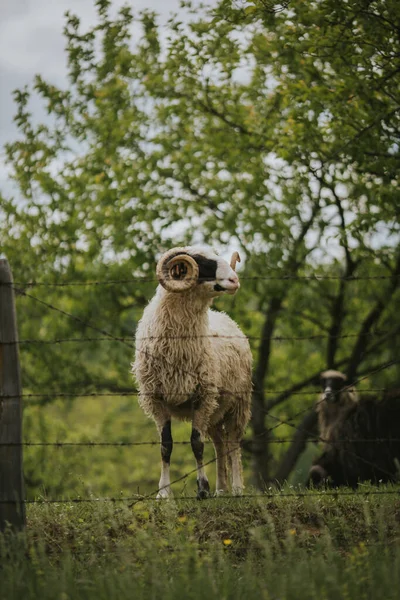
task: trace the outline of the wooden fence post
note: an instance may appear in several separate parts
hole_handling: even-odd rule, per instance
[[[25,504],[22,462],[22,407],[20,370],[18,348],[17,343],[18,339],[15,304],[11,270],[7,260],[0,258],[0,531],[3,531],[8,523],[15,529],[22,529],[25,525]]]

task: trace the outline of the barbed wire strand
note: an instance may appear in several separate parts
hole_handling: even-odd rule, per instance
[[[23,442],[4,442],[0,443],[0,447],[16,447],[20,446],[27,447],[53,447],[57,448],[72,447],[124,447],[147,446],[160,446],[160,440],[154,440],[154,441],[128,442],[117,441],[113,442],[98,442],[94,441],[82,442],[62,442],[58,441],[50,442],[33,442],[29,441]],[[384,443],[389,442],[396,443],[400,443],[400,438],[389,437],[391,438],[345,438],[335,440],[335,444],[360,442],[358,443]],[[278,438],[270,439],[267,443],[280,444],[290,443],[296,441],[296,438],[289,438]],[[173,440],[174,445],[189,445],[192,443],[188,440]],[[318,437],[305,439],[305,443],[317,443],[322,440]],[[231,444],[235,440],[226,440],[221,442],[222,445],[227,444]],[[212,445],[214,443],[210,440],[205,440],[204,444]],[[252,439],[246,439],[245,442],[252,442]],[[281,421],[282,424],[286,424],[285,421]]]
[[[396,490],[367,490],[360,491],[356,490],[350,491],[326,490],[319,492],[313,490],[301,492],[296,491],[290,492],[267,492],[256,494],[233,495],[213,496],[202,499],[202,502],[213,501],[235,500],[237,501],[249,499],[279,499],[285,497],[299,498],[306,497],[327,497],[358,496],[362,497],[375,496],[396,495],[400,497],[400,489]],[[10,499],[0,500],[0,504],[59,504],[63,503],[70,504],[112,502],[110,503],[132,502],[129,506],[129,508],[141,502],[148,501],[159,501],[152,495],[137,496],[123,497],[119,496],[113,497],[83,498],[37,499],[32,499],[18,500]],[[183,497],[170,498],[173,502],[198,500],[197,496],[185,496]]]
[[[88,557],[92,557],[97,554],[104,555],[128,556],[132,556],[133,548],[117,546],[110,547],[95,547],[91,551],[75,548],[71,552],[74,556],[76,555]],[[218,544],[222,545],[225,552],[249,551],[258,552],[263,552],[265,549],[262,543],[255,539],[253,540],[253,544],[238,544],[234,537],[230,545],[225,545],[223,539],[215,540],[214,547]],[[393,546],[399,542],[399,538],[395,536],[383,542],[363,542],[363,547],[388,547]],[[202,543],[198,542],[195,547],[196,551],[202,552],[210,550],[209,542],[206,541]],[[187,553],[187,548],[180,546],[173,546],[173,553],[182,552]],[[171,545],[168,545],[168,548],[161,548],[163,552],[171,552]],[[298,529],[300,533],[307,532],[307,526]],[[65,554],[65,550],[61,550],[61,553]],[[315,534],[311,533],[312,537]],[[322,531],[322,529],[317,531]]]
[[[79,390],[75,390],[67,392],[51,391],[52,390],[36,393],[32,393],[10,394],[0,395],[1,399],[30,398],[52,398],[75,397],[83,398],[88,397],[94,398],[101,397],[127,397],[140,395],[144,397],[148,396],[153,397],[153,394],[141,392],[135,388],[130,391],[112,392],[79,392]],[[360,393],[369,394],[380,392],[387,392],[391,388],[369,388],[360,390]],[[291,395],[302,396],[315,396],[320,390],[311,390],[309,391],[294,391]],[[233,397],[241,397],[244,392],[233,392],[225,390],[219,390],[220,394]],[[287,390],[263,390],[264,395],[272,395],[284,393]],[[171,397],[174,398],[182,396],[187,397],[188,393],[176,393],[172,394],[164,394],[165,398]],[[302,409],[302,412],[308,410],[309,406],[305,409]],[[265,414],[270,414],[267,410]],[[292,419],[299,415],[296,414]],[[318,401],[315,405],[317,407]]]
[[[45,287],[94,286],[123,285],[141,283],[159,283],[158,279],[153,275],[149,277],[143,276],[134,276],[130,278],[118,280],[101,280],[77,281],[52,282],[30,281],[0,282],[0,286]],[[313,281],[317,282],[324,281],[340,281],[351,282],[356,281],[387,280],[396,277],[400,277],[400,275],[393,274],[387,275],[344,276],[336,275],[290,275],[252,276],[240,275],[240,280],[255,281],[261,280],[268,281],[272,280],[277,281],[286,281],[290,280],[299,281]],[[209,281],[209,278],[196,278],[196,281]],[[222,278],[214,278],[213,281],[222,281]],[[187,278],[188,282],[191,279]]]
[[[121,341],[121,338],[119,339],[112,334],[101,328],[92,324],[88,321],[86,321],[45,301],[22,290],[18,290],[22,295],[35,301],[56,312],[60,313],[68,318],[73,320],[101,334],[117,341]],[[133,345],[126,342],[122,342],[129,346],[129,347],[133,347]]]
[[[327,334],[318,334],[302,336],[274,336],[270,338],[259,336],[222,335],[208,334],[194,336],[190,335],[169,336],[165,335],[155,336],[142,336],[139,340],[185,340],[214,338],[225,339],[243,339],[244,336],[250,341],[261,341],[268,339],[275,341],[304,341],[320,339],[343,339],[365,337],[380,337],[392,332],[388,330],[382,330],[382,331],[359,333],[331,335]],[[66,343],[82,343],[112,341],[127,343],[135,341],[135,336],[124,337],[112,336],[113,337],[75,338],[64,338],[51,340],[29,339],[5,342],[1,343],[4,345],[18,345],[31,344],[56,345]]]
[[[350,390],[356,385],[369,378],[370,376],[397,364],[400,364],[400,360],[392,360],[369,372],[365,375],[359,378],[352,383],[346,386],[339,390],[332,393],[333,396],[339,395],[345,391]],[[292,421],[308,411],[312,408],[315,408],[324,401],[324,398],[320,398],[313,406],[309,406],[299,411],[288,420]],[[282,424],[289,424],[288,421],[285,421],[269,429],[267,433],[274,430]],[[277,418],[272,415],[269,411],[265,409],[264,411],[266,415],[272,418]],[[377,389],[373,391],[388,391],[385,389]],[[364,390],[360,390],[360,393],[364,393]],[[299,392],[293,392],[297,394]],[[265,432],[262,433],[265,435]]]

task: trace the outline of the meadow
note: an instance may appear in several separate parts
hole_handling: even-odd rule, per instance
[[[253,599],[289,600],[346,598],[351,599],[398,598],[400,582],[400,490],[395,487],[376,488],[361,486],[357,494],[345,489],[339,493],[310,491],[300,496],[291,488],[261,496],[237,498],[213,498],[201,502],[181,496],[171,501],[135,498],[130,502],[110,502],[98,501],[32,504],[27,505],[27,528],[24,534],[6,533],[1,539],[1,579],[0,598],[10,600],[39,598],[64,600],[97,599],[194,599]]]

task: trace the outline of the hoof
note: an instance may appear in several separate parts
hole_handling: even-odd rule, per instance
[[[227,491],[223,489],[216,489],[215,493],[215,497],[221,497],[227,495]]]
[[[233,487],[232,490],[232,496],[242,496],[243,494],[243,488],[241,487]]]
[[[203,490],[198,490],[197,495],[197,499],[199,500],[203,500],[211,497],[210,491],[209,490],[201,489]]]
[[[209,483],[207,479],[200,479],[202,480],[197,480],[197,499],[200,500],[209,498],[211,494],[210,493],[210,488]]]
[[[173,497],[172,491],[170,489],[166,488],[163,488],[159,490],[157,495],[156,498],[157,500],[164,499],[168,499]]]

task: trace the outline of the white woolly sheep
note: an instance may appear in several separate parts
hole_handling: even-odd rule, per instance
[[[318,416],[319,436],[328,443],[331,440],[334,430],[338,428],[345,419],[348,413],[360,399],[354,387],[346,385],[347,377],[343,373],[333,370],[328,370],[320,374],[322,391],[316,404],[316,409]]]
[[[156,271],[160,284],[155,295],[145,309],[136,333],[136,353],[133,368],[139,386],[139,403],[147,415],[153,418],[160,436],[162,465],[158,499],[172,496],[170,485],[170,459],[172,451],[171,418],[192,421],[191,446],[197,465],[198,498],[208,498],[210,488],[203,464],[204,439],[209,436],[214,444],[217,466],[216,494],[227,492],[227,472],[230,465],[232,494],[240,494],[243,489],[243,481],[240,443],[249,420],[252,388],[251,377],[252,357],[248,341],[237,325],[227,314],[209,309],[213,299],[224,294],[234,295],[239,288],[239,281],[235,269],[236,261],[241,261],[237,252],[233,254],[230,265],[211,250],[200,247],[177,247],[166,252],[159,260]]]

